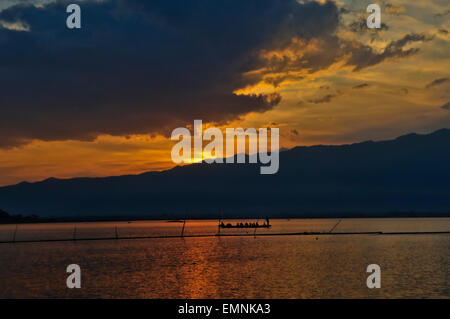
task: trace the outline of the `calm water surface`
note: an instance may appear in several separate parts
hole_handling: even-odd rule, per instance
[[[450,298],[450,234],[434,234],[430,235],[347,235],[240,237],[218,237],[82,241],[0,244],[0,298],[30,297],[49,298],[57,297],[62,298],[84,297],[93,298],[356,298]],[[182,224],[162,221],[19,225],[15,240],[73,238],[75,225],[75,238],[114,237],[116,226],[120,236],[180,235]],[[403,232],[450,231],[450,218],[412,218],[408,219],[343,219],[332,232],[365,231]],[[339,221],[334,219],[272,220],[273,227],[269,230],[258,229],[257,233],[281,233],[314,231],[327,232]],[[185,235],[217,234],[217,221],[187,221]],[[82,289],[66,289],[66,266],[73,263],[80,265],[82,272]],[[366,266],[373,263],[380,264],[382,289],[367,289],[366,284]],[[0,241],[11,240],[14,235],[15,225],[0,225]],[[226,233],[247,233],[242,230],[225,230]]]

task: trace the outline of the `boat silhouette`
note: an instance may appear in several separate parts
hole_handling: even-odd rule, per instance
[[[223,221],[219,221],[219,228],[269,228],[273,225],[270,225],[269,217],[265,219],[267,220],[263,223],[265,224],[260,224],[257,222],[239,222],[235,224],[227,223],[226,225]]]

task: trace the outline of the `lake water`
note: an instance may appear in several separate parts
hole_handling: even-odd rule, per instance
[[[450,298],[450,234],[423,234],[419,235],[311,235],[297,236],[201,237],[21,243],[0,243],[0,298],[216,298]],[[179,235],[183,224],[163,221],[138,221],[134,222],[104,222],[18,225],[16,240],[67,239],[75,238],[114,237],[116,226],[119,237]],[[426,232],[450,230],[450,218],[343,219],[332,232]],[[329,232],[337,223],[336,219],[271,220],[272,229],[258,229],[255,233]],[[187,221],[184,235],[213,235],[217,233],[217,221],[213,220]],[[82,289],[68,289],[66,285],[66,267],[70,264],[79,264],[82,272]],[[366,285],[366,266],[377,263],[381,268],[381,289],[368,289]],[[0,225],[0,241],[12,240],[15,230],[15,225]],[[253,230],[233,229],[221,233],[253,234]]]

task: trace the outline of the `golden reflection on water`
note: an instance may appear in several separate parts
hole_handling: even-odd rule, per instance
[[[450,288],[448,281],[450,274],[450,234],[440,235],[347,235],[244,237],[222,237],[122,240],[0,244],[0,297],[119,298],[351,298],[394,297],[437,298],[450,297]],[[362,229],[432,229],[432,223],[439,230],[450,225],[450,219],[435,220],[431,219],[407,222],[392,219],[383,221],[355,221],[355,227]],[[134,233],[170,232],[179,233],[181,225],[162,222],[134,222],[120,224],[120,231]],[[299,220],[292,222],[279,220],[274,222],[274,229],[329,229],[335,224],[336,220]],[[82,289],[70,290],[65,287],[66,274],[65,267],[72,263],[78,263],[82,269]],[[365,284],[367,264],[378,263],[382,270],[382,289],[368,289]],[[67,224],[62,228],[57,225],[30,226],[30,234],[24,225],[22,236],[42,236],[52,232],[71,231]],[[217,221],[194,221],[185,229],[216,233]],[[100,232],[113,232],[113,223],[100,223],[101,227],[96,228],[94,224],[85,225],[84,231],[88,234],[96,229]],[[351,229],[351,220],[338,225],[344,229]],[[0,232],[13,229],[3,226]]]
[[[183,223],[163,221],[124,221],[120,222],[96,222],[74,223],[34,224],[24,224],[18,225],[16,240],[66,239],[101,238],[114,238],[116,229],[119,237],[160,236],[177,236],[181,235]],[[272,228],[268,229],[256,229],[256,235],[263,234],[307,232],[329,232],[332,228],[334,232],[376,232],[380,231],[387,232],[411,232],[450,231],[450,218],[370,218],[366,219],[343,219],[337,225],[338,219],[271,219]],[[214,235],[218,233],[218,220],[186,220],[184,235],[188,236],[197,235]],[[13,240],[16,225],[0,225],[0,241]],[[222,229],[220,234],[254,234],[254,229]],[[235,224],[238,220],[227,220],[224,222]],[[256,220],[248,220],[253,222]]]

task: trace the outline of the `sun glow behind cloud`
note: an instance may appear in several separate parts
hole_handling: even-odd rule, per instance
[[[450,125],[450,112],[441,107],[450,101],[450,82],[444,81],[429,87],[436,79],[450,78],[450,48],[448,4],[444,1],[430,1],[426,0],[410,1],[398,0],[383,4],[382,20],[386,27],[374,32],[360,27],[361,18],[366,16],[365,7],[370,1],[344,1],[337,3],[341,11],[339,25],[334,34],[315,36],[308,38],[294,37],[279,47],[263,48],[255,53],[257,61],[252,68],[241,71],[241,84],[232,88],[230,92],[242,97],[262,94],[268,96],[275,93],[282,97],[280,102],[272,107],[258,105],[244,112],[245,100],[241,100],[229,118],[220,113],[224,118],[223,122],[204,121],[204,128],[213,125],[223,128],[228,127],[280,127],[280,147],[291,147],[299,145],[350,143],[370,139],[380,140],[412,132],[429,132]],[[19,182],[23,180],[33,181],[51,177],[102,176],[140,173],[145,171],[166,169],[174,166],[169,157],[172,144],[167,133],[176,126],[189,125],[191,120],[183,122],[178,120],[153,135],[134,133],[124,137],[119,127],[116,134],[101,134],[94,139],[81,141],[71,138],[45,141],[36,139],[27,144],[0,149],[0,184],[4,185]],[[27,24],[6,22],[2,27],[9,30],[26,31]],[[133,117],[127,117],[126,121],[134,121],[140,125],[140,131],[145,131],[146,123],[137,112]],[[159,122],[148,122],[149,132]],[[166,112],[167,124],[174,113]],[[225,110],[228,102],[219,107],[221,112]],[[407,56],[401,56],[409,50],[414,53]],[[204,98],[206,105],[215,101]],[[168,92],[166,96],[177,96],[174,92]],[[366,63],[369,57],[373,60],[372,64]],[[191,112],[200,113],[200,107]]]

